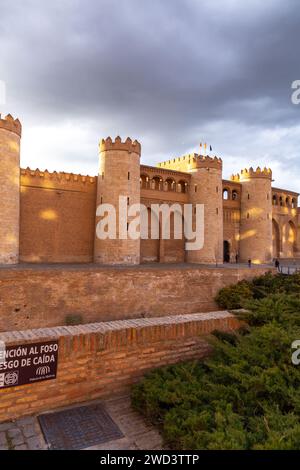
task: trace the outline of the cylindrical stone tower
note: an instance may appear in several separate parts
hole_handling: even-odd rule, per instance
[[[199,263],[210,264],[223,263],[223,212],[222,189],[222,160],[216,157],[202,156],[195,155],[190,157],[190,162],[188,171],[192,174],[190,190],[190,202],[194,204],[204,204],[204,245],[202,249],[194,251],[187,251],[187,261],[193,263]]]
[[[242,262],[246,262],[251,259],[254,264],[270,263],[272,260],[272,197],[271,193],[272,171],[266,168],[262,170],[258,167],[255,171],[253,168],[241,170],[240,175],[232,176],[232,180],[238,181],[242,184],[241,207],[240,238],[240,248],[239,257]]]
[[[0,264],[16,264],[19,260],[19,238],[20,216],[20,152],[21,124],[19,120],[15,120],[10,114],[3,119],[0,118],[0,186],[1,190],[0,207],[1,220],[0,229]]]
[[[132,216],[124,220],[124,213],[134,204],[140,204],[140,163],[141,147],[138,141],[133,142],[129,137],[124,143],[119,136],[113,141],[110,137],[100,142],[100,165],[97,188],[97,195],[96,230],[94,250],[94,262],[106,264],[140,264],[140,238],[134,239],[130,238],[129,225],[137,216]],[[116,216],[116,237],[103,239],[99,237],[99,224],[104,215],[99,216],[99,206],[103,204],[111,204],[115,210]],[[120,213],[119,207],[120,201],[120,195],[122,198],[121,203],[123,207]]]

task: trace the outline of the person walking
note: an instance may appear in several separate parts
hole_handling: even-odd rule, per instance
[[[235,256],[236,264],[238,264],[239,256],[237,252]]]
[[[280,263],[278,259],[275,259],[275,266],[278,272],[280,271]]]
[[[248,267],[251,268],[252,264],[252,260],[250,259],[248,259]]]

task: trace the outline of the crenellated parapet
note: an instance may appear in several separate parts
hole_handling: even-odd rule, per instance
[[[223,164],[222,159],[215,156],[215,157],[206,156],[198,155],[196,159],[196,168],[214,168],[220,170],[222,170],[222,166]]]
[[[185,166],[189,165],[193,162],[194,162],[197,155],[198,154],[192,153],[194,154],[187,154],[183,156],[179,157],[175,157],[171,159],[161,162],[157,164],[157,167],[167,169],[178,171],[180,171],[176,168],[180,167],[184,168]]]
[[[112,150],[118,150],[125,151],[131,153],[135,153],[139,155],[141,155],[141,144],[136,140],[132,141],[132,139],[128,137],[125,141],[126,142],[122,142],[122,139],[118,136],[117,136],[114,141],[110,137],[101,140],[99,145],[100,151],[101,152]]]
[[[14,119],[11,114],[8,114],[5,118],[1,118],[1,113],[0,115],[0,129],[4,129],[10,132],[12,132],[16,134],[20,137],[21,137],[22,129],[21,123],[20,123],[19,119]]]
[[[28,167],[20,170],[21,177],[26,177],[40,179],[46,179],[59,181],[64,182],[72,182],[87,184],[89,183],[94,184],[96,181],[96,177],[92,177],[88,175],[75,174],[71,173],[63,172],[50,172],[46,169],[47,170],[42,171],[38,169],[33,170]]]
[[[222,159],[215,156],[214,157],[199,155],[195,153],[190,153],[192,154],[187,154],[183,156],[174,158],[160,163],[157,166],[160,168],[172,169],[176,171],[180,171],[187,172],[195,169],[204,168],[213,168],[222,171]]]
[[[35,188],[48,189],[60,191],[69,191],[82,192],[92,194],[94,194],[97,188],[97,177],[92,177],[87,175],[83,175],[63,172],[49,172],[48,170],[42,171],[38,169],[34,170],[28,168],[20,170],[20,177],[21,191],[23,192],[27,190],[26,188]]]
[[[251,179],[252,178],[266,178],[272,180],[272,170],[269,168],[264,167],[262,170],[259,166],[255,171],[252,166],[248,169],[244,168],[246,169],[241,170],[240,174],[232,175],[230,180],[238,182]]]

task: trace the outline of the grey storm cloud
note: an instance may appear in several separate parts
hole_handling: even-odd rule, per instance
[[[64,167],[76,160],[83,168],[96,158],[91,149],[104,133],[138,138],[143,143],[143,159],[148,163],[192,150],[197,151],[200,140],[209,141],[224,160],[225,169],[229,173],[251,163],[274,165],[279,185],[287,183],[294,189],[300,188],[300,165],[298,155],[300,140],[300,107],[291,104],[291,82],[300,78],[297,48],[300,23],[300,9],[297,0],[239,1],[235,0],[53,0],[49,3],[35,0],[0,1],[0,78],[7,83],[7,110],[19,115],[23,122],[25,131],[41,126],[50,128],[43,154],[38,156],[42,161],[50,158],[49,150],[56,138],[52,130],[67,124],[76,132],[82,127],[89,130],[85,135],[93,142],[72,143],[69,138],[60,140],[59,159]],[[30,149],[26,148],[25,159],[30,158]]]

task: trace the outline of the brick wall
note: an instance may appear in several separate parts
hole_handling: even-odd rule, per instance
[[[0,186],[1,190],[0,205],[1,222],[0,227],[0,263],[11,264],[17,263],[19,258],[19,215],[20,209],[19,186],[20,139],[20,135],[13,131],[11,132],[6,129],[14,124],[10,121],[0,119]]]
[[[212,313],[187,315],[149,319],[140,319],[91,324],[82,326],[47,328],[34,330],[0,333],[0,340],[5,342],[6,346],[55,340],[59,340],[58,373],[56,379],[18,387],[0,389],[0,422],[31,414],[42,412],[62,406],[94,399],[125,391],[149,369],[194,358],[201,358],[208,354],[211,349],[206,340],[207,335],[216,329],[227,331],[238,328],[237,319],[227,312],[216,312]]]
[[[20,219],[20,260],[24,262],[42,263],[47,262],[58,262],[65,263],[76,262],[81,263],[93,261],[97,182],[95,178],[63,173],[54,173],[26,170],[21,169]]]
[[[234,269],[230,268],[207,268],[190,265],[158,265],[123,267],[101,267],[93,265],[71,266],[20,266],[0,270],[0,331],[18,330],[65,325],[68,318],[80,318],[82,323],[142,317],[151,317],[212,311],[217,308],[213,300],[217,292],[224,286],[235,283],[242,279],[263,274],[268,269],[260,267]]]

